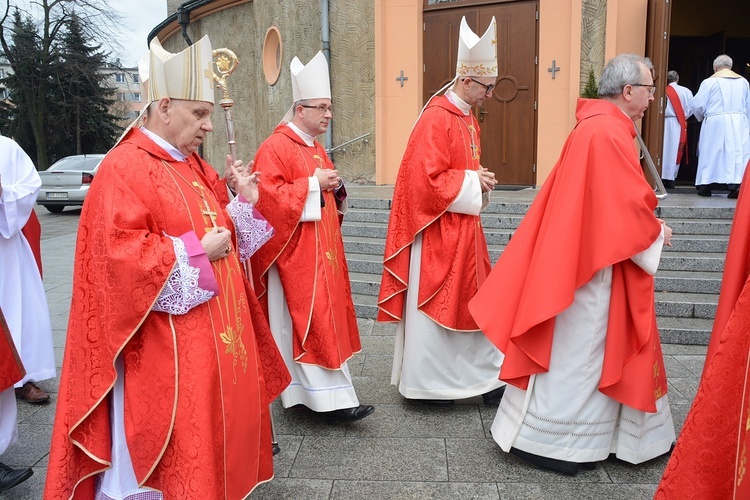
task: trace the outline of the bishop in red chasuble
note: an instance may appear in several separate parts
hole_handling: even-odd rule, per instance
[[[494,17],[481,39],[461,20],[457,75],[446,93],[432,98],[418,119],[411,134],[397,177],[388,229],[378,306],[378,321],[397,323],[397,335],[391,381],[404,397],[442,406],[452,405],[455,400],[484,394],[486,403],[497,403],[504,385],[497,377],[503,355],[484,337],[470,314],[467,305],[486,278],[491,266],[479,212],[489,203],[489,194],[495,183],[494,175],[480,165],[480,128],[471,110],[491,97],[497,73],[495,22]]]
[[[239,196],[226,206],[217,173],[195,153],[212,126],[213,90],[210,77],[211,49],[207,37],[175,57],[161,58],[165,52],[155,39],[151,46],[151,79],[167,85],[161,89],[148,88],[152,99],[143,129],[132,129],[103,160],[83,207],[78,234],[71,309],[45,492],[46,499],[137,498],[204,498],[241,499],[273,475],[269,403],[287,386],[289,379],[256,297],[240,264],[272,234],[270,227],[252,207],[258,196],[249,173],[236,182]],[[159,62],[180,63],[183,56],[203,86],[183,97],[184,86],[169,78],[186,73],[160,69]]]
[[[612,452],[621,459],[636,464],[668,452],[674,440],[674,428],[666,394],[667,384],[655,315],[654,278],[663,244],[669,244],[671,230],[654,216],[657,200],[641,169],[635,144],[635,120],[640,119],[653,97],[648,88],[653,84],[649,59],[625,54],[612,59],[602,72],[598,100],[579,100],[576,115],[578,122],[563,147],[560,158],[482,288],[469,304],[472,315],[490,340],[506,355],[499,376],[509,384],[492,426],[492,437],[504,449],[539,467],[576,475],[579,464],[605,460]]]
[[[301,404],[334,420],[349,421],[362,419],[374,411],[372,406],[359,404],[348,368],[347,362],[361,347],[340,226],[346,207],[346,193],[343,183],[325,151],[314,138],[327,130],[332,113],[327,61],[320,51],[306,66],[296,56],[291,64],[294,103],[287,117],[290,121],[277,127],[258,149],[253,170],[262,174],[258,209],[267,216],[275,231],[274,237],[251,258],[256,291],[267,312],[271,329],[292,376],[292,384],[280,395],[284,408]]]

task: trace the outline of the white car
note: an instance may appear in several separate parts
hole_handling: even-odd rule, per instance
[[[38,172],[42,181],[42,185],[37,197],[37,203],[53,213],[61,213],[66,206],[81,206],[84,200],[100,162],[104,158],[104,154],[72,155],[61,159],[56,162],[45,171]]]

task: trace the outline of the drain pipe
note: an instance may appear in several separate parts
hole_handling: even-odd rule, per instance
[[[187,28],[190,23],[190,11],[186,8],[184,3],[178,7],[177,12],[177,21],[181,28],[182,35],[188,46],[192,46],[192,42],[187,32]]]
[[[330,34],[329,11],[329,4],[328,0],[321,0],[321,19],[322,41],[323,52],[328,62],[329,72],[329,81],[330,79],[331,58],[330,51]],[[325,147],[327,151],[332,148],[332,121],[331,121],[325,135]]]

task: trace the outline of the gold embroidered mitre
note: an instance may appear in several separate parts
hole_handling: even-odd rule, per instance
[[[496,21],[494,15],[487,29],[481,38],[476,35],[468,25],[464,16],[460,25],[456,75],[460,77],[498,77],[497,54]]]

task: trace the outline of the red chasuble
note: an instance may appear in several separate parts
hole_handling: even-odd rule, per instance
[[[201,238],[213,224],[206,212],[215,212],[216,224],[235,231],[230,217],[223,211],[212,188],[218,174],[195,154],[186,163],[176,161],[138,130],[134,130],[104,159],[83,207],[77,241],[71,312],[44,498],[93,498],[95,475],[109,467],[111,454],[110,395],[115,379],[115,357],[123,356],[125,375],[125,432],[138,484],[164,492],[164,498],[244,498],[260,482],[271,479],[273,471],[268,405],[290,381],[256,298],[240,267],[235,246],[230,256],[211,263],[221,294],[179,316],[151,310],[176,262],[171,238],[193,231]]]
[[[458,196],[465,178],[465,171],[479,169],[479,127],[472,114],[467,117],[443,95],[433,98],[417,122],[411,134],[396,180],[384,257],[384,268],[378,302],[379,307],[378,322],[397,322],[403,318],[409,272],[411,248],[417,234],[421,232],[423,236],[418,301],[418,309],[438,324],[451,330],[472,331],[479,329],[468,311],[467,302],[478,290],[491,268],[487,247],[479,216],[447,212],[448,208]]]
[[[617,107],[608,101],[579,99],[576,116],[579,122],[567,139],[559,160],[484,285],[469,306],[474,317],[485,334],[505,355],[499,378],[522,389],[527,388],[530,375],[548,371],[556,316],[572,304],[575,290],[590,281],[594,274],[605,267],[612,266],[612,285],[605,351],[599,391],[637,410],[656,412],[655,400],[666,394],[666,378],[655,317],[654,278],[628,259],[650,247],[660,233],[660,223],[654,215],[657,201],[642,172],[634,143],[635,129],[633,122]]]
[[[324,204],[320,221],[299,222],[309,191],[308,178],[312,176],[316,168],[333,169],[333,165],[318,141],[309,148],[290,127],[281,124],[258,149],[255,159],[254,170],[262,172],[258,209],[274,228],[275,234],[251,259],[256,284],[255,289],[267,312],[267,280],[270,267],[276,264],[291,317],[294,338],[293,355],[296,361],[332,369],[339,369],[361,346],[348,272],[335,197],[332,191],[323,191]]]
[[[5,319],[0,309],[0,393],[11,387],[25,376],[25,370],[19,356]]]
[[[737,202],[727,253],[719,302],[704,370],[696,396],[666,468],[655,497],[660,500],[707,499],[750,499],[750,477],[748,468],[750,460],[750,365],[750,225],[750,197],[743,187]],[[743,181],[744,186],[750,185],[750,169],[746,169]]]

